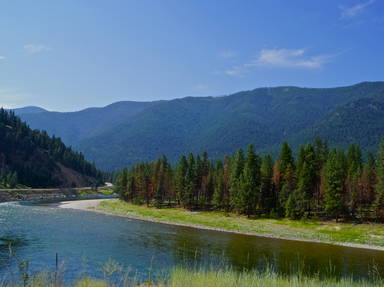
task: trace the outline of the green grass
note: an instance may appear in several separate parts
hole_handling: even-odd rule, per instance
[[[245,217],[234,214],[221,212],[206,212],[202,211],[196,212],[178,208],[166,208],[158,209],[154,207],[139,206],[119,200],[115,199],[103,201],[94,209],[108,213],[135,218],[152,220],[160,222],[182,224],[200,227],[218,228],[224,230],[273,236],[285,238],[292,238],[310,240],[315,240],[330,243],[359,244],[380,247],[384,247],[384,225],[371,223],[360,224],[346,223],[337,223],[329,221],[297,221],[286,219],[248,219]]]
[[[84,190],[80,190],[79,193],[80,196],[93,195],[97,193],[98,193],[106,195],[112,195],[114,193],[113,190],[105,189],[100,190],[96,192],[94,190],[86,189],[82,189]]]
[[[371,282],[365,281],[354,281],[350,279],[343,279],[339,280],[333,279],[322,279],[318,277],[308,277],[299,275],[283,276],[277,274],[273,272],[267,271],[261,273],[255,272],[243,272],[239,273],[229,270],[223,270],[211,271],[199,270],[193,271],[181,268],[175,268],[171,273],[169,283],[163,286],[174,287],[198,287],[202,286],[207,287],[354,287],[360,286],[365,287],[378,286],[382,286],[383,282],[379,279]]]
[[[77,193],[81,196],[84,196],[94,194],[94,191],[87,189],[82,189],[84,190],[81,190]]]
[[[110,195],[114,194],[114,191],[110,189],[104,189],[97,192],[104,194],[105,195]]]

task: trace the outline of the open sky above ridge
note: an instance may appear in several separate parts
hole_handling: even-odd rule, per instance
[[[297,0],[269,0],[255,1],[217,0],[213,1],[193,0],[90,1],[80,0],[54,1],[47,0],[27,1],[2,1],[0,11],[0,105],[9,108],[30,105],[36,105],[53,110],[66,111],[77,110],[90,106],[101,106],[117,101],[125,100],[144,101],[192,96],[216,96],[264,86],[291,85],[313,87],[330,87],[384,79],[384,0],[333,0],[319,1]]]

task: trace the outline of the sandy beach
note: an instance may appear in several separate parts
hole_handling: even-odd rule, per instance
[[[90,209],[95,207],[102,201],[107,200],[109,199],[91,199],[87,200],[82,200],[68,201],[64,201],[57,203],[49,204],[48,206],[61,208],[68,209],[87,210],[91,210]],[[91,211],[95,211],[97,210],[93,210]]]

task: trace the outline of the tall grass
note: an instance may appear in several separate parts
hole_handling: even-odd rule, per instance
[[[383,286],[384,282],[380,278],[370,281],[363,280],[355,281],[353,279],[345,278],[339,280],[331,278],[320,278],[319,276],[309,277],[299,274],[287,276],[280,275],[272,271],[268,270],[261,272],[237,272],[230,270],[196,270],[192,271],[184,268],[177,267],[171,271],[169,282],[164,286],[171,287],[249,287],[303,287],[349,287],[360,286],[364,287]]]
[[[308,276],[300,272],[290,275],[281,275],[268,268],[263,271],[247,271],[239,272],[229,269],[211,269],[179,267],[174,267],[166,276],[160,277],[154,282],[150,276],[147,281],[139,283],[136,276],[128,273],[122,273],[117,277],[109,277],[102,271],[103,279],[95,279],[84,276],[72,284],[68,285],[64,284],[62,280],[59,281],[55,280],[55,274],[44,271],[29,277],[27,279],[20,277],[18,281],[10,283],[0,282],[0,287],[101,287],[150,287],[148,286],[157,287],[358,287],[365,287],[384,286],[384,281],[379,276],[375,276],[369,280],[364,279],[355,281],[351,278],[343,278],[339,279],[319,276]]]

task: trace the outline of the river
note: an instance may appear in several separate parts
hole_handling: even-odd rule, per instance
[[[376,269],[384,273],[384,251],[378,251],[323,244],[275,239],[205,230],[154,223],[85,211],[42,206],[34,204],[2,203],[0,207],[0,278],[6,276],[14,271],[22,260],[29,259],[31,270],[53,269],[55,265],[55,254],[58,253],[60,262],[65,268],[65,279],[70,282],[86,271],[91,276],[101,277],[101,265],[111,259],[137,272],[142,278],[146,278],[149,267],[155,272],[165,272],[173,266],[183,264],[215,267],[226,265],[239,270],[256,268],[263,269],[267,264],[284,273],[294,272],[298,265],[307,272],[325,274],[333,273],[338,276],[353,276],[357,278],[366,277],[370,270]],[[9,242],[14,255],[10,257]]]

